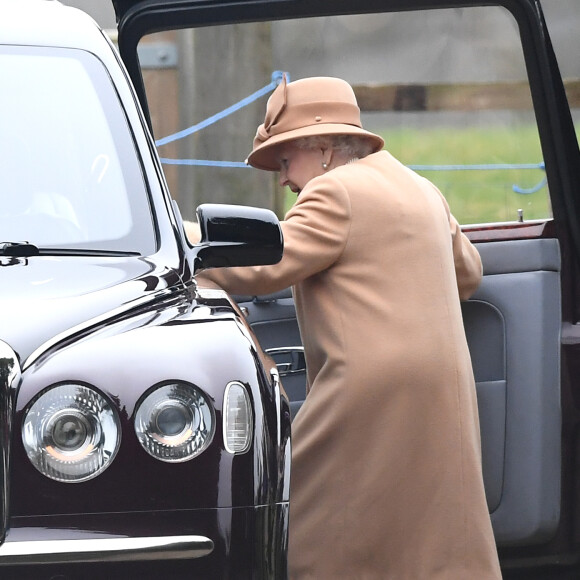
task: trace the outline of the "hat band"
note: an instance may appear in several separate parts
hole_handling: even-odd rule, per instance
[[[258,131],[257,140],[263,142],[270,138],[286,132],[326,123],[352,125],[362,129],[360,118],[360,110],[358,106],[354,104],[341,102],[323,102],[321,103],[307,103],[288,106],[279,119],[266,130],[263,124]]]

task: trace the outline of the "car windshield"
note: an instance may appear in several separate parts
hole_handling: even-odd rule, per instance
[[[0,94],[0,124],[2,131],[0,142],[0,242],[28,242],[41,248],[119,252],[153,253],[156,245],[149,200],[134,142],[121,104],[104,66],[95,56],[84,51],[72,49],[0,46],[0,74],[4,87]]]

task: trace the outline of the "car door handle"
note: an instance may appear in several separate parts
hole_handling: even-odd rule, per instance
[[[268,348],[265,352],[272,357],[276,364],[281,377],[305,371],[306,369],[306,365],[304,353],[304,348],[301,346],[297,346],[293,347]]]

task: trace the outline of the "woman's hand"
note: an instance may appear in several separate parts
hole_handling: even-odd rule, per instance
[[[193,244],[199,243],[201,237],[201,233],[199,223],[191,221],[184,221],[184,229],[189,241]]]

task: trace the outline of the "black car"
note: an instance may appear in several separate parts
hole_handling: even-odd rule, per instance
[[[539,0],[281,0],[116,0],[120,51],[148,118],[171,190],[187,218],[193,219],[196,205],[212,201],[259,204],[275,209],[281,218],[291,201],[262,173],[243,167],[256,127],[262,120],[267,96],[285,72],[290,80],[310,76],[339,76],[354,86],[367,129],[384,136],[387,148],[412,169],[428,177],[440,188],[470,239],[476,243],[484,262],[484,279],[477,293],[464,306],[464,319],[477,383],[487,499],[505,578],[580,578],[579,515],[580,485],[578,455],[580,334],[580,157],[577,135],[580,103],[578,79],[562,79]],[[304,361],[290,290],[273,296],[235,296],[263,346],[277,361],[294,413],[304,400]]]
[[[384,134],[389,151],[437,184],[484,259],[484,281],[463,309],[478,391],[486,494],[505,578],[580,578],[580,475],[578,455],[580,335],[580,154],[578,146],[579,83],[561,76],[539,0],[113,0],[118,20],[118,51],[89,19],[50,0],[4,1],[0,20],[2,209],[0,213],[2,428],[0,432],[3,543],[0,547],[0,578],[286,578],[291,413],[297,413],[305,396],[304,359],[290,290],[277,295],[229,297],[219,289],[198,287],[194,273],[208,267],[276,262],[282,243],[274,214],[240,206],[262,206],[282,217],[292,199],[266,176],[243,164],[267,97],[284,73],[291,79],[316,75],[343,76],[354,86],[367,129]],[[205,237],[197,247],[186,242],[177,204],[186,219],[199,219]]]
[[[277,217],[269,210],[206,204],[197,211],[204,236],[195,248],[187,242],[177,207],[170,197],[156,151],[131,84],[111,40],[87,15],[52,0],[2,2],[0,24],[0,127],[0,387],[0,578],[268,578],[285,576],[290,466],[290,411],[273,361],[264,355],[236,304],[220,289],[197,287],[194,273],[209,267],[273,263],[281,259],[283,242]]]

